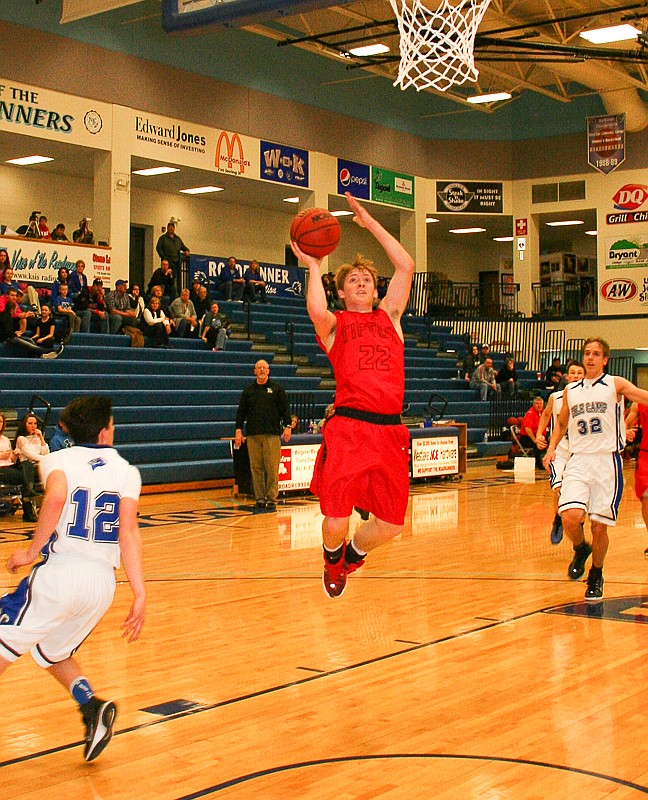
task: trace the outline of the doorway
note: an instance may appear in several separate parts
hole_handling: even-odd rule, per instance
[[[139,285],[143,294],[144,288],[145,260],[146,244],[146,230],[144,226],[130,225],[130,231],[129,254],[129,284],[132,285],[136,283]]]

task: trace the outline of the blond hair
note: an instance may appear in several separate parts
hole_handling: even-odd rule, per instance
[[[590,337],[585,340],[582,350],[583,355],[587,346],[592,343],[599,343],[602,348],[604,357],[609,358],[610,352],[610,346],[608,342],[600,337]]]
[[[344,264],[339,267],[336,273],[335,278],[336,290],[344,290],[344,282],[351,271],[355,269],[369,273],[373,279],[374,289],[377,287],[377,271],[371,260],[365,258],[358,253],[352,263],[348,264]]]

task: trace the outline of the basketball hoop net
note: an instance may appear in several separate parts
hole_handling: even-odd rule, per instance
[[[480,74],[475,67],[473,51],[476,33],[490,0],[461,0],[456,6],[445,0],[437,10],[433,11],[426,7],[421,0],[389,0],[398,20],[400,36],[400,60],[398,76],[394,83],[404,90],[413,85],[419,91],[430,86],[442,92],[454,85],[460,85],[469,80],[474,82]]]

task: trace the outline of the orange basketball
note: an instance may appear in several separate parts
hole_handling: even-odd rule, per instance
[[[339,244],[341,234],[340,226],[337,220],[328,210],[317,208],[304,209],[294,217],[290,230],[290,237],[303,252],[316,258],[322,258],[333,252]]]

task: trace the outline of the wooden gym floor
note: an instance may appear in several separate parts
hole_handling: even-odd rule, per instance
[[[57,683],[26,656],[0,679],[0,798],[79,799],[257,798],[363,800],[551,798],[636,798],[648,794],[648,589],[643,551],[648,541],[632,486],[632,469],[626,469],[626,490],[606,565],[604,603],[585,606],[583,583],[572,583],[565,577],[571,548],[548,542],[552,516],[550,490],[544,474],[533,483],[515,483],[513,475],[489,465],[470,468],[465,480],[413,488],[406,529],[400,537],[373,553],[339,600],[326,599],[321,586],[320,519],[315,501],[293,498],[272,514],[255,515],[227,495],[208,492],[145,496],[140,504],[150,611],[142,639],[129,647],[118,635],[131,598],[121,573],[114,606],[77,655],[98,694],[119,702],[115,738],[92,765],[82,761],[80,718],[75,705]],[[27,527],[17,518],[0,520],[0,563],[23,541]],[[0,591],[13,587],[19,578],[2,572]]]

